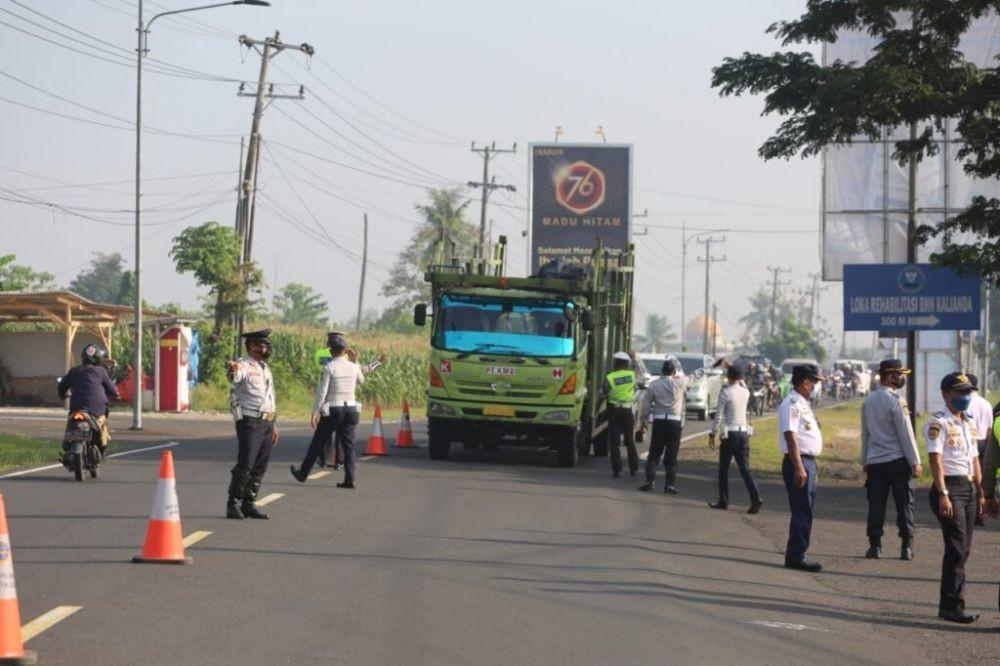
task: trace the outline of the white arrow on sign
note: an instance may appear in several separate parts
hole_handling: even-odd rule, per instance
[[[932,328],[939,324],[941,320],[932,314],[924,317],[913,317],[909,318],[909,324],[917,326]]]

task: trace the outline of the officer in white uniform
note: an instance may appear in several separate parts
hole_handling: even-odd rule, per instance
[[[675,360],[667,359],[662,366],[661,375],[649,385],[644,396],[646,413],[652,426],[649,449],[645,467],[645,475],[646,483],[637,489],[647,492],[654,488],[656,469],[662,454],[664,461],[666,479],[664,493],[676,494],[677,460],[682,432],[685,407],[685,393],[689,380],[685,375],[678,376],[679,365]]]
[[[743,371],[741,366],[734,364],[728,367],[727,374],[728,384],[722,388],[719,395],[716,414],[709,437],[709,447],[714,449],[716,435],[722,437],[719,456],[718,485],[719,495],[717,501],[708,505],[712,508],[726,510],[729,504],[729,493],[728,474],[731,463],[734,457],[750,498],[750,506],[747,513],[754,514],[758,513],[763,503],[755,480],[750,471],[750,431],[747,409],[751,393],[743,381]]]
[[[821,431],[812,409],[810,399],[814,391],[824,379],[820,368],[813,363],[793,366],[792,377],[792,390],[779,406],[779,446],[783,454],[782,473],[789,499],[790,513],[789,535],[785,555],[785,567],[816,573],[822,569],[821,565],[805,558],[810,542],[818,472],[816,458],[822,453],[823,443]]]
[[[974,518],[984,513],[985,502],[977,443],[977,425],[968,413],[973,387],[967,375],[956,372],[945,376],[940,385],[945,408],[932,416],[925,426],[924,437],[933,476],[933,483],[930,493],[930,505],[941,526],[944,547],[938,618],[964,625],[976,621],[979,615],[965,613],[965,566],[971,550]]]

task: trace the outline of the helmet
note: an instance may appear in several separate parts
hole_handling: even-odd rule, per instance
[[[614,361],[622,361],[627,362],[631,360],[631,358],[628,353],[621,351],[615,353],[613,357]]]
[[[107,354],[100,348],[93,344],[86,344],[82,351],[81,357],[84,365],[100,365]]]

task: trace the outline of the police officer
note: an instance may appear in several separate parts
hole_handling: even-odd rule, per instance
[[[789,500],[790,512],[789,536],[785,556],[785,567],[816,573],[822,569],[821,565],[806,558],[811,536],[818,470],[816,459],[822,452],[823,442],[821,431],[812,409],[811,398],[815,389],[824,379],[820,368],[814,364],[803,364],[792,367],[792,389],[779,408],[779,447],[784,456],[782,464],[782,474]]]
[[[978,378],[970,373],[966,373],[974,389],[971,398],[971,403],[968,412],[975,421],[977,428],[977,446],[981,464],[985,459],[986,446],[988,435],[993,423],[993,409],[989,402],[979,393]],[[984,526],[982,516],[977,516],[975,520],[975,526]]]
[[[747,513],[754,514],[759,512],[763,503],[755,480],[750,471],[749,465],[750,455],[750,432],[747,410],[750,393],[743,381],[743,371],[741,366],[734,364],[728,366],[727,373],[728,382],[719,393],[716,414],[709,437],[709,447],[714,450],[716,435],[721,437],[719,457],[718,486],[719,494],[717,501],[708,505],[713,509],[728,509],[729,499],[728,471],[734,457],[742,478],[747,489],[751,503]]]
[[[668,359],[662,364],[661,375],[649,385],[644,397],[645,411],[652,426],[649,449],[645,467],[646,483],[637,489],[646,492],[653,490],[655,480],[656,468],[662,454],[664,461],[666,479],[664,493],[677,494],[676,486],[677,462],[683,424],[685,405],[685,393],[689,380],[683,376],[677,376],[678,366],[676,361]]]
[[[276,402],[272,372],[267,360],[271,355],[270,328],[244,334],[245,345],[249,358],[241,358],[228,363],[228,376],[232,385],[230,399],[238,441],[237,465],[232,469],[227,504],[227,518],[234,519],[252,518],[267,519],[268,515],[257,508],[255,504],[272,449],[279,442],[279,433],[276,424]]]
[[[968,413],[973,387],[966,374],[955,372],[943,377],[940,386],[945,408],[932,416],[925,426],[924,437],[932,471],[933,483],[930,493],[930,505],[941,526],[944,547],[938,618],[964,625],[976,621],[979,615],[965,613],[965,566],[971,550],[974,518],[984,512],[985,504],[980,463],[978,454],[976,425]]]
[[[867,478],[865,483],[868,505],[867,534],[870,545],[865,557],[878,560],[881,556],[882,539],[888,496],[891,491],[895,503],[897,524],[901,542],[900,559],[911,561],[913,557],[915,480],[921,476],[922,468],[906,402],[897,392],[905,386],[907,375],[911,372],[897,359],[887,359],[880,362],[879,369],[881,384],[865,400],[862,407],[861,430],[861,462]]]
[[[622,434],[625,438],[630,474],[633,478],[638,472],[638,456],[635,444],[635,421],[633,409],[637,385],[636,373],[630,368],[631,356],[625,352],[616,352],[613,357],[613,367],[603,383],[601,393],[607,402],[608,434],[608,445],[614,478],[619,478],[622,467],[621,453],[619,448]]]

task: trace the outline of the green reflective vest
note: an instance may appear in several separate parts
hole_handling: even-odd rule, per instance
[[[637,380],[635,372],[630,370],[620,370],[609,373],[606,378],[609,388],[607,399],[610,404],[617,406],[623,406],[630,407],[634,403]]]

